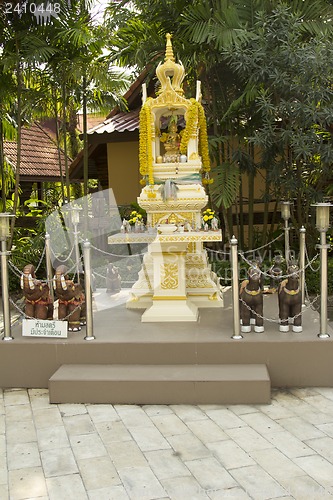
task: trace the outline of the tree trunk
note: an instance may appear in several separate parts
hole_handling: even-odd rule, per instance
[[[59,166],[60,173],[61,179],[61,189],[62,201],[64,204],[65,200],[65,196],[64,181],[62,165],[61,156],[60,140],[59,125],[58,121],[59,117],[58,118],[57,102],[56,91],[54,91],[53,100],[54,105],[55,127],[56,132],[57,150]]]
[[[67,129],[66,96],[66,86],[65,82],[62,82],[62,121],[63,119],[62,127],[64,144],[65,164],[66,189],[66,198],[68,204],[70,201],[70,191],[69,168],[68,164],[67,143]]]
[[[23,89],[22,72],[21,64],[19,54],[19,48],[17,44],[17,65],[16,69],[17,83],[17,155],[15,177],[15,182],[13,204],[13,214],[16,215],[19,201],[20,170],[21,153],[22,131],[22,91]],[[16,217],[11,217],[11,227],[9,244],[8,248],[11,249],[13,241]]]
[[[6,213],[6,191],[5,186],[6,182],[5,175],[4,154],[3,145],[3,133],[2,122],[2,118],[0,115],[0,163],[1,175],[1,179],[2,185],[1,183],[2,199],[2,211]]]

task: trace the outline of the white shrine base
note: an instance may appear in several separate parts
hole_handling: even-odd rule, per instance
[[[163,301],[157,300],[153,300],[153,304],[144,312],[141,318],[142,322],[170,322],[192,321],[196,322],[198,320],[199,312],[197,306],[189,300],[167,300],[167,304]]]

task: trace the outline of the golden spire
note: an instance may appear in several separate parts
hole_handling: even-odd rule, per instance
[[[170,60],[174,62],[175,60],[173,52],[172,44],[171,39],[172,35],[169,33],[167,33],[166,36],[167,41],[166,44],[165,57],[165,61]]]
[[[156,70],[156,74],[161,84],[161,92],[168,90],[172,90],[179,94],[179,95],[183,95],[182,82],[186,73],[182,64],[177,64],[174,57],[171,39],[172,36],[169,32],[166,36],[166,41],[165,58],[164,62],[159,64]]]

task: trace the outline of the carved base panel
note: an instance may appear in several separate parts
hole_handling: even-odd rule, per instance
[[[199,307],[223,307],[223,298],[220,285],[216,274],[211,271],[206,252],[203,249],[201,253],[191,253],[186,255],[185,264],[186,288],[186,294],[191,301]],[[152,304],[154,277],[153,259],[149,253],[144,256],[143,263],[137,282],[133,286],[131,292],[131,297],[127,304],[127,308],[146,308]]]

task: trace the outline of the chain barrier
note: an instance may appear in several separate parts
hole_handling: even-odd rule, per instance
[[[50,245],[50,252],[54,258],[55,259],[59,262],[61,263],[65,263],[70,259],[75,248],[75,244],[73,244],[72,248],[69,254],[65,259],[65,260],[59,258],[52,249]]]
[[[319,255],[320,254],[316,254],[310,262],[303,268],[298,270],[297,272],[299,273],[304,272],[306,268],[310,266],[314,260],[316,260]],[[242,252],[238,252],[238,253],[245,263],[246,262],[249,266],[253,266],[253,262],[252,262],[247,259],[246,258]],[[291,277],[295,274],[293,273],[289,274],[287,274],[279,276],[279,279],[283,279]],[[268,273],[264,271],[261,271],[261,274],[269,278],[273,277]]]
[[[280,319],[271,318],[267,318],[261,315],[255,311],[240,297],[240,301],[243,303],[250,312],[259,318],[264,320],[268,322],[276,323],[280,323]],[[312,308],[313,304],[317,301],[320,296],[318,294],[314,299],[314,300],[304,307],[302,308],[301,312],[289,319],[294,320],[300,316],[301,316],[304,311],[304,309]]]
[[[29,316],[11,299],[13,298],[9,298],[10,303],[14,306],[14,307],[21,315],[25,319],[36,319],[36,318]],[[58,321],[65,321],[70,318],[71,315],[80,308],[81,308],[81,305],[79,305],[72,311],[66,316],[60,320]]]
[[[243,252],[242,251],[243,254],[254,253],[260,250],[269,246],[278,240],[283,236],[283,233],[277,237],[266,244],[254,249]],[[226,252],[221,250],[215,250],[208,248],[206,248],[206,250],[213,253],[225,255],[230,256],[230,252]]]
[[[9,258],[8,263],[9,267],[12,272],[16,277],[21,278],[21,277],[23,273]],[[76,270],[77,266],[81,263],[83,262],[83,256],[81,256],[78,261],[74,263],[74,265],[66,272],[69,274],[74,270]],[[50,280],[46,279],[42,279],[42,280],[36,278],[37,281],[40,281],[49,285],[53,285],[53,278]]]
[[[148,252],[141,253],[137,253],[129,255],[113,254],[115,253],[108,252],[103,250],[96,247],[91,244],[91,248],[103,254],[110,256],[125,258],[131,257],[142,256],[146,255],[147,253]],[[85,240],[81,240],[82,243]],[[126,244],[125,242],[124,244]]]
[[[311,270],[315,273],[317,273],[320,269],[320,263],[317,269],[315,269],[311,266],[313,259],[312,260],[311,262],[310,262],[308,254],[307,248],[305,245],[305,255],[307,260],[309,264],[308,264]],[[318,254],[315,256],[317,257],[320,255]]]
[[[39,268],[40,267],[45,255],[46,250],[46,246],[44,243],[44,246],[43,251],[38,264],[37,265],[35,271],[37,272]]]

